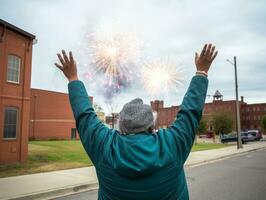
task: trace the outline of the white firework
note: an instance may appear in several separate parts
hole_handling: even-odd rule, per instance
[[[153,95],[158,94],[169,91],[169,90],[176,89],[178,85],[182,85],[183,77],[183,68],[175,62],[175,60],[169,57],[165,57],[157,60],[147,62],[143,65],[142,72],[142,79],[144,84],[144,88],[151,94]]]
[[[102,26],[93,33],[90,38],[91,45],[90,46],[92,61],[94,65],[98,70],[103,72],[107,75],[112,77],[114,76],[127,75],[130,70],[129,67],[131,62],[135,62],[138,56],[140,48],[140,43],[136,36],[133,32],[125,31],[116,23],[117,24],[112,24],[108,26]]]

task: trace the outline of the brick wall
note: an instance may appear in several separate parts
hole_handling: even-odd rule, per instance
[[[261,130],[261,120],[264,115],[266,115],[266,103],[261,103],[259,104],[247,104],[242,107],[241,112],[241,123],[244,130],[251,129],[257,129]]]
[[[75,122],[69,101],[68,94],[64,93],[50,91],[37,89],[31,89],[30,126],[29,139],[45,140],[50,139],[74,139],[72,133],[76,127]],[[78,139],[78,135],[76,132],[76,139]],[[94,100],[90,97],[91,102]]]
[[[246,130],[257,129],[261,130],[261,122],[262,116],[266,115],[266,103],[253,104],[249,104],[245,103],[242,96],[240,103],[239,101],[240,109],[241,130]],[[207,129],[212,130],[211,122],[214,114],[220,112],[226,112],[232,116],[233,122],[233,129],[236,130],[236,103],[234,100],[228,101],[219,100],[215,100],[212,102],[205,104],[203,112],[203,117],[207,122]],[[157,117],[156,128],[165,128],[171,125],[175,118],[179,110],[179,106],[163,107],[164,103],[163,101],[156,100],[151,102],[151,106],[156,113],[157,111]]]
[[[30,92],[31,70],[32,48],[33,38],[21,34],[18,30],[14,30],[2,21],[1,20],[0,27],[0,114],[0,163],[23,162],[27,161],[28,149],[29,116],[30,108]],[[17,134],[15,138],[10,139],[4,138],[4,114],[5,108],[10,106],[18,108],[17,126],[16,127]],[[7,81],[7,75],[8,55],[14,55],[20,58],[19,81],[18,83],[12,83]]]

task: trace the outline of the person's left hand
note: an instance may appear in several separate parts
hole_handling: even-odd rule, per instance
[[[218,51],[215,51],[215,46],[211,44],[205,44],[202,51],[200,55],[196,52],[195,55],[195,61],[196,67],[198,71],[205,71],[203,72],[208,73],[208,71],[213,61],[216,57],[218,53]]]
[[[60,65],[56,63],[55,62],[55,66],[59,68],[62,71],[69,81],[79,80],[78,79],[76,63],[74,59],[71,50],[69,53],[69,58],[67,55],[65,51],[66,50],[62,50],[62,56],[59,52],[57,55],[60,61],[61,65]]]

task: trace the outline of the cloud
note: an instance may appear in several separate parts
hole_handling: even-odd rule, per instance
[[[230,0],[219,1],[171,0],[167,1],[155,0],[144,1],[138,0],[91,1],[79,0],[75,1],[63,0],[52,1],[42,0],[15,1],[1,0],[0,17],[36,35],[38,39],[38,44],[34,46],[32,73],[32,87],[67,92],[66,79],[54,68],[53,64],[56,60],[56,53],[63,48],[72,50],[80,62],[89,63],[89,58],[81,51],[87,41],[85,35],[101,24],[117,19],[130,30],[135,31],[145,43],[142,54],[141,60],[168,55],[173,55],[181,60],[186,69],[186,79],[184,87],[179,87],[177,92],[171,92],[167,95],[161,97],[166,101],[165,105],[175,105],[180,103],[191,78],[195,71],[194,56],[194,51],[200,51],[203,44],[207,42],[213,42],[219,50],[219,54],[209,74],[210,83],[208,93],[213,94],[217,88],[223,93],[225,100],[234,98],[234,69],[226,60],[237,56],[239,85],[240,95],[244,95],[248,103],[257,102],[266,102],[265,83],[266,46],[266,32],[264,24],[266,4],[263,0],[252,1],[244,0],[228,1]],[[130,89],[118,96],[116,100],[120,106],[132,98],[139,96],[147,103],[152,99],[138,83]],[[95,96],[95,100],[104,105],[104,98],[92,87],[88,86],[89,94]],[[85,71],[80,65],[80,71]],[[118,106],[117,111],[122,107]]]

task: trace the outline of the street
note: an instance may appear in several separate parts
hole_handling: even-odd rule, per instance
[[[265,193],[266,189],[266,149],[263,150],[242,155],[208,164],[186,169],[187,180],[190,194],[190,200],[229,200],[233,199],[240,200],[262,200],[266,199]],[[94,190],[64,197],[56,198],[56,200],[72,200],[76,199],[83,200],[97,200],[97,190]]]

